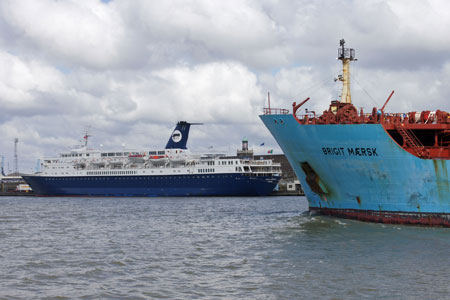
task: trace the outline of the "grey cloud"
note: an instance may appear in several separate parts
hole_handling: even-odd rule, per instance
[[[272,106],[290,108],[293,101],[299,101],[311,96],[308,108],[321,113],[331,100],[339,97],[339,84],[332,80],[340,71],[339,62],[335,60],[339,39],[346,38],[348,47],[356,48],[358,60],[352,67],[354,79],[352,89],[355,104],[369,110],[375,105],[381,105],[391,90],[397,90],[387,109],[401,111],[437,108],[447,110],[450,91],[445,83],[450,79],[449,56],[450,38],[447,32],[450,20],[446,15],[450,5],[443,1],[308,1],[165,1],[161,2],[115,0],[105,4],[99,1],[5,1],[0,2],[0,106],[0,129],[5,138],[0,143],[2,152],[11,152],[11,140],[17,135],[21,140],[21,149],[27,149],[23,163],[33,167],[35,156],[56,152],[77,142],[85,125],[92,125],[95,130],[94,144],[113,148],[124,144],[128,147],[164,146],[175,122],[180,119],[206,123],[192,131],[191,148],[201,150],[212,145],[217,149],[235,150],[244,136],[257,145],[263,142],[271,149],[277,146],[257,117],[266,103],[267,91],[271,90]]]

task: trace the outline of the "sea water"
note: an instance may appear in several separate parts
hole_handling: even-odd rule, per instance
[[[450,295],[450,229],[376,224],[319,216],[312,216],[307,213],[307,200],[303,197],[119,198],[72,198],[0,197],[0,299],[362,299],[448,299]]]

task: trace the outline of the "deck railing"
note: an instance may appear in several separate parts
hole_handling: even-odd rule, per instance
[[[285,115],[289,114],[289,110],[288,109],[276,108],[265,108],[263,109],[264,115],[268,115],[279,114]]]
[[[371,113],[362,113],[362,112],[347,114],[334,114],[336,117],[328,115],[327,120],[321,119],[322,114],[317,114],[313,111],[308,111],[302,114],[298,112],[293,116],[302,124],[349,124],[354,123],[363,124],[367,123],[372,124],[390,124],[394,125],[402,123],[415,124],[450,124],[450,114],[441,110],[433,111],[412,112],[406,113],[386,113],[380,110],[376,110]],[[292,113],[288,109],[276,108],[264,108],[264,115],[287,115]]]

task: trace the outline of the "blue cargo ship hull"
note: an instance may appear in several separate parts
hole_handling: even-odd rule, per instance
[[[216,174],[212,175],[181,175],[159,176],[142,175],[140,176],[86,176],[58,177],[31,175],[22,177],[32,188],[36,195],[55,196],[59,195],[76,196],[143,196],[148,197],[171,196],[258,196],[267,195],[271,193],[280,179],[280,176],[249,176],[241,174]]]
[[[261,119],[280,145],[301,183],[308,199],[310,210],[325,214],[370,221],[390,223],[405,223],[450,226],[450,201],[449,160],[419,158],[406,151],[393,140],[380,124],[374,124],[300,125],[292,115],[261,115]],[[314,173],[313,183],[305,170],[305,164]]]

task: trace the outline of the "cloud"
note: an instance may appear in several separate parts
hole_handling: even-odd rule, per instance
[[[243,136],[256,146],[264,140],[266,148],[278,150],[274,140],[257,117],[267,102],[267,91],[271,92],[271,107],[291,108],[292,102],[312,98],[304,107],[319,113],[328,108],[329,101],[340,97],[340,83],[333,80],[340,72],[340,62],[335,60],[339,39],[345,38],[348,46],[356,49],[357,62],[352,65],[352,98],[356,105],[370,112],[373,106],[381,106],[392,89],[396,91],[388,106],[387,111],[406,111],[428,109],[448,109],[449,89],[445,83],[450,79],[450,38],[448,34],[450,5],[445,1],[396,1],[386,0],[356,1],[295,1],[253,0],[237,1],[176,0],[159,2],[139,0],[116,0],[107,2],[87,0],[50,1],[5,0],[0,2],[0,124],[0,154],[12,160],[13,138],[19,136],[22,166],[34,167],[34,159],[46,153],[56,153],[76,144],[86,126],[93,125],[92,145],[115,148],[125,144],[128,148],[163,147],[177,120],[206,123],[192,129],[190,148],[207,151],[209,146],[225,151],[238,149]]]
[[[245,61],[255,66],[271,63],[276,64],[284,60],[283,53],[274,50],[280,47],[272,47],[278,44],[278,34],[280,29],[277,25],[254,1],[219,1],[214,2],[203,0],[205,1],[175,1],[153,2],[146,1],[118,2],[119,9],[124,12],[124,18],[127,25],[145,39],[141,43],[146,44],[152,64],[161,59],[166,63],[168,59],[173,59],[174,61],[192,63],[198,62],[203,63],[219,59]]]
[[[28,115],[36,113],[36,111],[46,112],[50,106],[51,99],[46,98],[48,95],[55,94],[64,89],[64,80],[59,71],[52,67],[37,60],[24,60],[5,52],[0,51],[0,63],[2,66],[0,73],[0,106],[2,107],[3,113],[0,117],[3,120],[19,115]],[[40,101],[45,100],[46,104]]]
[[[16,1],[3,1],[0,8],[4,24],[10,32],[7,42],[3,39],[3,43],[12,43],[11,49],[20,54],[38,56],[58,64],[69,67],[80,65],[96,68],[113,67],[120,62],[121,43],[125,38],[120,16],[113,6],[94,1],[57,1],[45,0],[41,1],[20,0]]]

